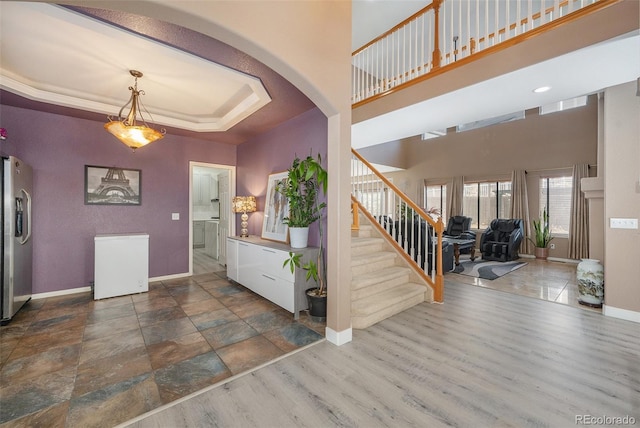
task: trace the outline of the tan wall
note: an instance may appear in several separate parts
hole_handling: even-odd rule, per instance
[[[531,220],[538,217],[539,178],[543,175],[571,174],[571,167],[575,164],[597,164],[597,96],[590,96],[586,106],[562,112],[539,116],[536,109],[527,111],[526,119],[459,133],[451,129],[446,136],[424,141],[417,137],[399,142],[384,144],[359,150],[371,162],[384,164],[384,157],[391,151],[396,152],[394,159],[403,159],[406,170],[388,174],[397,186],[415,200],[421,202],[424,179],[441,179],[444,183],[453,177],[463,175],[466,180],[509,179],[514,168],[528,170],[527,179]],[[568,258],[568,239],[556,238],[553,243],[557,247],[549,252],[551,257]]]
[[[604,127],[605,197],[605,315],[609,307],[638,312],[636,319],[640,320],[640,230],[612,229],[608,225],[611,218],[640,218],[640,120],[640,97],[636,95],[636,81],[605,90]]]

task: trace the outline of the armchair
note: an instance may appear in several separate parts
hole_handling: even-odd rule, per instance
[[[464,216],[453,216],[449,218],[447,226],[442,236],[453,238],[470,239],[476,239],[476,233],[470,230],[472,218]]]
[[[518,250],[524,235],[524,228],[522,219],[494,219],[488,228],[483,232],[480,242],[480,249],[482,253],[482,258],[486,260],[501,261],[510,261],[519,258]]]

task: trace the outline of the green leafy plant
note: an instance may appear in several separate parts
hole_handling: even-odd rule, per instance
[[[533,220],[533,225],[535,233],[535,240],[528,238],[537,248],[547,248],[550,242],[554,238],[550,236],[549,220],[548,213],[545,206],[543,210],[541,218],[537,220]]]
[[[288,172],[287,178],[277,185],[276,190],[282,194],[288,199],[289,207],[289,215],[283,221],[291,227],[307,227],[317,220],[321,219],[326,203],[317,201],[320,192],[326,194],[327,190],[328,173],[321,165],[322,160],[320,154],[316,157],[310,155],[303,159],[295,158]],[[289,259],[285,260],[283,267],[289,266],[293,274],[295,267],[300,267],[306,271],[306,280],[313,279],[316,283],[315,295],[326,295],[326,264],[323,247],[323,225],[321,220],[318,224],[319,238],[319,244],[315,262],[311,260],[301,266],[301,254],[290,252]]]
[[[307,272],[306,273],[305,277],[307,281],[312,278],[318,285],[319,278],[318,265],[314,261],[310,261],[305,264],[301,266],[300,261],[302,254],[289,252],[289,258],[285,260],[283,264],[283,268],[289,266],[292,273],[294,273],[296,267],[300,267]]]
[[[327,186],[327,172],[321,165],[321,158],[319,154],[316,159],[310,155],[301,160],[297,156],[288,170],[287,178],[278,183],[275,189],[287,198],[289,205],[289,215],[284,218],[284,223],[292,227],[307,227],[313,223],[321,217],[322,210],[327,205],[324,203],[318,203],[318,194],[321,190],[326,194]]]

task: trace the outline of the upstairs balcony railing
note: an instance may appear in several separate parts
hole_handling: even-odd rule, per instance
[[[570,16],[578,17],[577,12],[588,12],[602,8],[619,0],[433,0],[431,4],[356,51],[352,55],[352,102],[354,106],[391,91],[399,86],[446,66],[513,39]]]

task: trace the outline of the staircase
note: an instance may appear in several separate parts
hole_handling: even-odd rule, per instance
[[[351,291],[351,309],[352,327],[358,329],[364,329],[380,321],[425,301],[431,301],[433,296],[432,289],[408,267],[406,263],[385,240],[380,236],[378,231],[364,219],[360,223],[359,230],[352,232],[351,245],[352,256],[351,263],[352,276]]]

